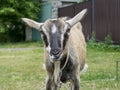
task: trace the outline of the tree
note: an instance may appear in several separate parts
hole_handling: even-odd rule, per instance
[[[24,35],[25,26],[22,21],[21,18],[24,17],[30,18],[36,20],[38,19],[38,17],[40,10],[41,0],[0,0],[0,28],[2,28],[2,33],[4,30],[4,33],[7,37],[7,41],[15,41],[15,42],[19,41],[24,40],[25,34]]]

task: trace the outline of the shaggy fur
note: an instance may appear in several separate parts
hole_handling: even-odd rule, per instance
[[[43,40],[45,44],[44,50],[45,52],[45,64],[47,73],[46,90],[58,90],[58,84],[60,81],[64,83],[68,81],[72,82],[71,83],[71,90],[79,90],[80,88],[80,72],[87,69],[83,68],[88,66],[85,64],[86,54],[86,45],[84,37],[82,31],[82,26],[80,22],[79,22],[83,17],[87,11],[85,8],[84,10],[79,13],[71,19],[67,20],[67,18],[62,18],[46,20],[45,23],[39,23],[33,20],[25,18],[22,18],[23,21],[26,22],[29,26],[37,29],[41,32]],[[56,74],[55,71],[58,72],[56,76],[55,74]],[[59,67],[59,69],[55,68],[58,66]],[[56,64],[57,61],[59,64]],[[56,82],[58,81],[58,83],[57,84]],[[66,62],[67,60],[67,64]],[[61,65],[59,66],[57,65]]]

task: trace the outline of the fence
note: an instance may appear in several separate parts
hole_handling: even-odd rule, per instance
[[[105,37],[109,34],[111,37],[113,43],[119,43],[120,45],[120,24],[119,26],[120,22],[120,0],[94,0],[94,29],[96,36],[96,40],[99,41],[104,41]]]
[[[120,73],[119,67],[120,61],[116,61],[116,80],[119,80],[119,71]]]
[[[84,18],[82,22],[83,26],[83,32],[87,41],[88,40],[91,38],[91,32],[94,31],[95,33],[96,42],[97,41],[104,41],[106,36],[109,35],[110,35],[110,36],[112,40],[111,40],[113,43],[120,44],[120,24],[119,26],[120,22],[120,0],[90,0],[88,1],[83,3],[77,4],[71,6],[60,8],[59,7],[59,12],[58,16],[60,17],[61,16],[68,16],[73,17],[75,15],[84,8],[87,8],[88,9],[88,13],[85,18]]]
[[[78,13],[85,8],[89,9],[88,10],[88,12],[84,19],[82,20],[83,28],[83,32],[85,36],[86,40],[89,40],[91,36],[91,3],[89,0],[88,2],[77,4],[71,6],[59,8],[58,11],[59,9],[58,13],[59,11],[58,16],[60,17],[67,16],[72,17],[76,15]]]

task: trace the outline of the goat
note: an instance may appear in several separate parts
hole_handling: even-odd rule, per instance
[[[45,48],[45,64],[47,73],[46,90],[58,90],[58,89],[61,84],[60,82],[64,83],[68,81],[72,82],[71,83],[71,90],[79,90],[80,88],[79,84],[80,80],[80,72],[84,70],[84,69],[87,65],[85,64],[86,54],[86,45],[84,37],[82,31],[82,26],[80,22],[87,11],[87,9],[85,9],[78,13],[77,15],[70,19],[63,18],[51,19],[47,20],[43,23],[40,23],[30,19],[26,18],[22,18],[22,19],[25,23],[31,27],[35,28],[41,32],[41,36],[43,40],[45,45],[44,50]]]

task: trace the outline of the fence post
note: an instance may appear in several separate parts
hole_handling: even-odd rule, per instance
[[[118,80],[118,61],[116,61],[116,80]]]
[[[92,32],[94,31],[94,0],[91,0],[91,34],[92,36]]]

